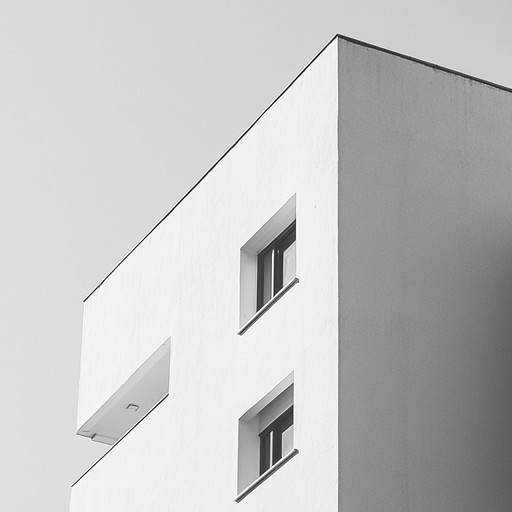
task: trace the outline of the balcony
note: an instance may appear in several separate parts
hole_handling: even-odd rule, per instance
[[[168,394],[169,384],[170,358],[170,340],[167,341],[151,354],[116,392],[78,429],[77,434],[90,438],[94,441],[112,445],[116,442],[139,422]]]

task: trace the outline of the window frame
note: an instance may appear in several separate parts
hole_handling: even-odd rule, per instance
[[[283,258],[284,251],[296,242],[296,222],[295,220],[257,255],[257,291],[256,312],[262,309],[286,285],[283,282],[283,267],[284,263]],[[264,263],[265,257],[271,252],[271,291],[269,299],[264,302]]]
[[[282,453],[282,438],[283,434],[286,430],[294,425],[293,404],[268,426],[259,433],[260,442],[259,471],[260,476],[281,460],[286,454]]]
[[[296,433],[295,413],[294,372],[292,371],[238,419],[238,450],[237,495],[234,501],[239,502],[252,492],[299,453],[296,447],[297,440]],[[264,472],[260,473],[260,459],[261,455],[260,435],[276,424],[278,422],[282,441],[286,441],[286,447],[288,451],[284,454]],[[291,416],[293,431],[286,434],[286,439],[283,435],[286,431],[286,420],[287,414]]]

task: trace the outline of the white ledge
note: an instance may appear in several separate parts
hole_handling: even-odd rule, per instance
[[[299,279],[296,277],[286,285],[276,294],[263,306],[242,326],[239,330],[237,334],[241,335],[260,317],[274,304],[289,290],[296,284],[299,282]]]
[[[261,475],[251,484],[240,493],[238,495],[235,499],[236,502],[239,502],[257,487],[278,469],[300,452],[297,450],[299,449],[294,449],[284,456],[277,462]]]

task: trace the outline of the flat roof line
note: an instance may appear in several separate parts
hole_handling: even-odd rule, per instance
[[[427,66],[431,68],[449,73],[471,80],[493,87],[509,92],[512,92],[512,88],[507,87],[496,83],[461,72],[427,61],[381,47],[343,35],[338,34],[334,37],[345,40],[348,42],[396,56],[404,59]]]
[[[85,298],[83,302],[87,301],[91,296],[134,251],[183,201],[205,178],[241,140],[263,116],[301,76],[314,62],[335,39],[341,39],[354,44],[389,54],[442,71],[452,74],[512,93],[512,88],[501,85],[439,65],[368,43],[346,36],[337,33],[314,57],[300,72],[262,112],[236,140],[215,162],[201,177],[176,203],[162,218],[119,262],[102,280]]]

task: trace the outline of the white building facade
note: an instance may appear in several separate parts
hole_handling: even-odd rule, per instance
[[[509,90],[337,35],[220,160],[85,301],[77,433],[114,446],[72,486],[71,512],[384,511],[509,512],[512,508],[511,376],[512,350],[512,96]]]

